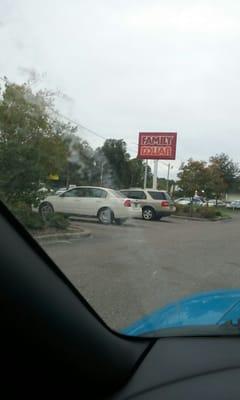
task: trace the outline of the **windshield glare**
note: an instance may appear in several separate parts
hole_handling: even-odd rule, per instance
[[[239,234],[240,230],[239,81],[240,57],[239,43],[240,27],[240,7],[238,3],[224,0],[219,4],[211,0],[197,3],[169,1],[112,2],[84,1],[55,2],[6,1],[1,2],[0,38],[2,45],[0,88],[0,199],[31,234],[101,317],[111,328],[129,335],[144,335],[176,328],[178,336],[189,327],[199,334],[211,333],[223,325],[222,333],[237,331],[232,326],[240,317],[240,271]]]

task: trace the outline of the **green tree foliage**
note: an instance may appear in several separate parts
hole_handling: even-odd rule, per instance
[[[111,185],[114,187],[120,188],[124,187],[128,187],[130,182],[130,169],[129,164],[130,156],[127,151],[127,147],[126,142],[122,139],[119,140],[115,139],[107,139],[104,144],[101,150],[105,157],[109,167],[110,171],[111,181]]]
[[[239,166],[231,160],[228,155],[222,153],[222,154],[211,157],[208,164],[203,161],[195,161],[191,159],[180,167],[178,186],[182,189],[183,193],[188,196],[193,196],[196,190],[200,193],[203,191],[207,197],[214,197],[218,198],[223,197],[226,192],[239,186]]]
[[[186,196],[193,196],[196,190],[199,192],[207,190],[208,176],[207,170],[207,166],[206,162],[202,161],[196,161],[189,159],[187,163],[181,165],[179,174],[178,175],[179,180],[177,185],[182,189]]]
[[[87,142],[78,137],[78,128],[68,123],[63,123],[54,108],[54,99],[55,93],[47,91],[34,92],[31,87],[31,82],[21,85],[13,84],[6,79],[0,94],[0,197],[14,206],[19,203],[30,205],[39,201],[41,196],[38,190],[42,182],[46,184],[50,174],[60,176],[59,185],[66,186],[70,184],[83,185],[99,185],[118,188],[133,186],[142,187],[144,179],[144,161],[136,159],[131,160],[124,140],[107,139],[102,147],[94,151]],[[152,177],[151,168],[148,166],[148,186],[152,186]]]
[[[21,201],[30,204],[38,198],[37,190],[41,181],[45,181],[49,174],[58,174],[66,161],[68,150],[62,139],[66,127],[50,115],[49,110],[51,99],[42,91],[34,94],[31,88],[28,84],[18,85],[5,81],[5,85],[1,93],[0,106],[0,188],[1,196],[7,201],[11,203]]]
[[[143,187],[144,183],[145,165],[143,161],[136,158],[130,159],[130,155],[127,151],[127,147],[126,142],[122,139],[119,140],[115,139],[107,139],[102,147],[97,149],[95,153],[96,171],[95,180],[105,186],[111,186],[117,188],[139,187]],[[152,187],[152,174],[150,166],[148,166],[147,173],[147,186]]]
[[[66,132],[64,135],[64,141],[68,149],[68,154],[67,161],[62,170],[60,176],[62,184],[67,187],[71,184],[80,185],[91,184],[95,184],[94,179],[94,172],[95,168],[94,157],[94,153],[87,141],[83,140],[76,134],[78,128],[76,128],[70,132]]]
[[[142,161],[144,160],[136,159],[137,158],[129,160],[130,177],[129,184],[130,187],[141,187],[141,189],[144,185],[145,165],[146,164]],[[151,187],[152,183],[152,174],[150,166],[148,166],[147,169],[147,187]]]
[[[218,165],[214,163],[208,166],[207,171],[206,193],[208,197],[220,198],[223,197],[223,196],[226,191],[228,187],[228,185],[224,178],[224,176],[221,171]]]
[[[220,154],[212,157],[211,157],[209,161],[210,163],[210,167],[216,172],[217,171],[221,178],[223,182],[222,188],[223,190],[221,191],[226,191],[233,190],[239,183],[240,170],[238,164],[233,162],[233,161],[227,154],[223,153]]]
[[[166,178],[158,178],[157,181],[157,188],[160,190],[167,190],[167,185],[169,189],[170,192],[171,187],[173,190],[176,184],[176,182],[172,179],[168,180],[170,181],[168,183]]]

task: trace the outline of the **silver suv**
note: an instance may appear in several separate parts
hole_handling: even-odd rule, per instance
[[[120,190],[124,195],[130,199],[138,200],[142,208],[142,215],[143,219],[147,220],[160,219],[163,217],[169,216],[176,211],[176,208],[173,201],[167,192],[163,190],[145,189],[133,188],[128,189],[124,189]]]

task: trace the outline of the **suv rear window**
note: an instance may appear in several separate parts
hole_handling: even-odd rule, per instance
[[[148,194],[153,198],[151,199],[158,200],[169,200],[170,198],[170,197],[167,193],[163,192],[155,191],[148,191]]]
[[[131,190],[129,191],[122,191],[120,192],[125,194],[123,195],[125,195],[129,198],[134,199],[146,199],[146,193],[145,195],[144,191],[138,190]]]

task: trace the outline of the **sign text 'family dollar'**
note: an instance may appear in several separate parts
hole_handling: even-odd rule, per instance
[[[170,132],[166,133],[162,132],[140,132],[139,135],[138,154],[138,158],[143,159],[157,159],[174,160],[176,157],[176,152],[177,132]]]

